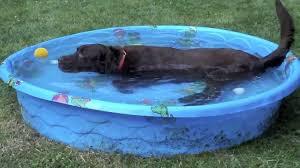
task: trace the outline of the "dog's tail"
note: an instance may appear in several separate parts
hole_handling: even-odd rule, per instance
[[[275,67],[281,65],[284,60],[286,55],[289,51],[291,46],[294,41],[294,34],[295,30],[293,20],[287,10],[283,5],[281,1],[282,0],[276,0],[276,10],[278,18],[280,23],[281,35],[280,43],[277,49],[262,59],[262,62],[265,69],[271,67]]]

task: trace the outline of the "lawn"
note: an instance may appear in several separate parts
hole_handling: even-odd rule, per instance
[[[50,39],[79,32],[107,27],[129,25],[154,25],[165,24],[204,26],[223,28],[259,36],[277,43],[279,36],[278,25],[274,7],[274,0],[209,0],[123,0],[27,0],[0,0],[0,46],[0,62],[11,54],[25,47]],[[212,153],[206,153],[197,155],[177,156],[170,158],[141,158],[129,155],[83,152],[78,151],[57,143],[49,141],[23,123],[16,99],[15,92],[1,81],[0,88],[0,168],[11,167],[118,167],[214,167],[278,167],[291,168],[300,167],[300,91],[297,92],[285,99],[281,107],[279,119],[263,136],[258,139],[230,149],[222,150]],[[300,0],[283,0],[295,20],[296,27],[300,29]],[[298,32],[293,50],[300,56],[300,34]]]

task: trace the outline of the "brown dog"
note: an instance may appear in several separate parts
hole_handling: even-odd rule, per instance
[[[227,82],[249,78],[264,72],[267,68],[274,67],[281,65],[293,42],[294,30],[294,26],[292,18],[286,9],[282,4],[280,0],[276,0],[276,11],[280,22],[281,32],[281,40],[278,48],[267,56],[262,58],[259,58],[255,56],[239,50],[220,48],[204,48],[184,50],[166,47],[142,46],[128,46],[122,47],[110,46],[106,46],[99,44],[86,45],[80,46],[74,54],[68,56],[64,56],[59,59],[59,68],[65,72],[96,72],[106,74],[120,74],[125,79],[113,82],[121,91],[128,91],[128,87],[135,85],[146,85],[164,79],[172,79],[172,82],[185,82],[203,79],[211,83],[222,85]],[[211,96],[212,90],[208,87],[205,92],[201,94],[197,94],[180,99],[181,102],[192,104],[201,104],[205,103],[195,99]]]

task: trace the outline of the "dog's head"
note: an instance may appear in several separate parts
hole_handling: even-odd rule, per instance
[[[111,73],[117,70],[118,65],[120,61],[120,53],[121,53],[120,49],[116,47],[106,46],[99,44],[88,44],[90,45],[85,45],[78,47],[76,52],[70,55],[62,56],[58,61],[58,66],[62,71],[67,72],[96,72],[104,74],[107,73]]]

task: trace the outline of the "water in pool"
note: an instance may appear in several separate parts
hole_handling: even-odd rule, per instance
[[[48,60],[39,60],[34,58],[30,52],[24,53],[23,57],[12,63],[14,76],[22,80],[37,86],[60,93],[112,102],[151,105],[160,103],[161,104],[180,106],[184,105],[177,100],[180,98],[201,92],[207,87],[205,82],[200,79],[190,83],[164,83],[156,85],[151,85],[147,87],[137,87],[132,89],[133,93],[127,94],[119,92],[116,88],[111,85],[112,81],[118,77],[93,73],[65,73],[59,70],[56,64],[49,64],[50,60],[56,59],[63,55],[70,54],[74,52],[78,46],[87,43],[96,43],[96,40],[84,41],[74,38],[74,43],[71,45],[58,45],[55,47],[47,47],[50,54]],[[277,86],[285,79],[284,73],[278,69],[274,69],[268,71],[260,76],[255,77],[249,81],[241,81],[228,84],[221,88],[221,91],[219,96],[209,101],[208,103],[215,103],[240,99],[259,94]],[[223,46],[218,41],[214,44],[204,41],[194,40],[198,38],[193,30],[187,30],[183,35],[162,33],[144,36],[143,44],[161,46],[174,46],[178,48],[183,47],[188,48],[201,47],[232,47],[223,42]],[[99,43],[111,45],[113,43],[108,40],[115,39],[115,45],[122,44],[121,38],[124,36],[122,30],[116,30],[113,35],[106,33],[99,35],[104,37]],[[132,32],[129,41],[132,43],[141,43],[140,34]],[[234,46],[241,48],[244,46]]]

